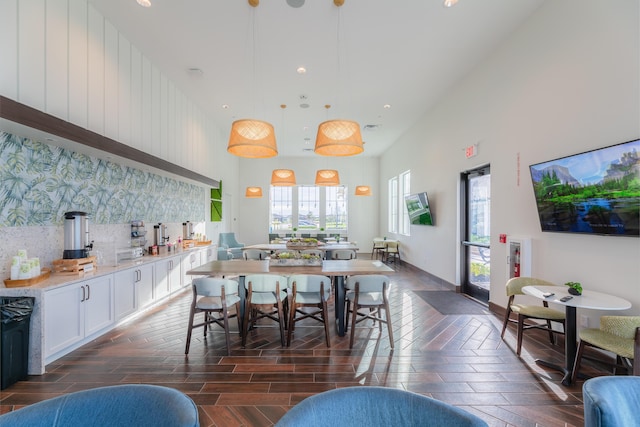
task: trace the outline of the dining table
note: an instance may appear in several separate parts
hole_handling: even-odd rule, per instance
[[[386,275],[395,271],[391,268],[378,260],[358,259],[350,260],[324,260],[321,265],[278,265],[268,260],[241,260],[211,261],[185,273],[189,275],[220,276],[239,276],[239,289],[245,289],[245,276],[256,274],[276,274],[286,276],[297,274],[317,274],[335,278],[334,297],[335,306],[336,330],[339,336],[345,336],[345,280],[347,276],[366,274],[381,274]],[[241,301],[240,306],[240,312],[241,322],[244,316],[246,292],[239,292]]]
[[[521,289],[523,293],[551,303],[555,303],[565,307],[565,357],[564,366],[560,366],[554,363],[541,359],[537,359],[536,363],[542,366],[562,372],[564,375],[561,383],[566,386],[571,385],[571,376],[574,365],[577,348],[577,326],[576,313],[578,308],[583,309],[617,311],[631,308],[631,303],[623,298],[600,292],[589,290],[583,290],[582,295],[571,295],[568,291],[568,286],[526,286]],[[570,299],[562,300],[566,297],[571,297]]]

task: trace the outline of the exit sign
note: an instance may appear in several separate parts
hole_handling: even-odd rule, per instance
[[[477,144],[473,144],[465,148],[465,154],[466,158],[470,158],[476,156],[477,154]]]

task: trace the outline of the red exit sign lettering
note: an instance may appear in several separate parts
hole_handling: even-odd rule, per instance
[[[465,154],[466,158],[470,158],[476,156],[477,154],[477,145],[475,144],[473,145],[471,145],[465,148]]]

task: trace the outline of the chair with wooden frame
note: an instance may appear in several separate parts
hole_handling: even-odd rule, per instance
[[[188,330],[185,349],[185,354],[189,354],[192,332],[193,328],[203,327],[205,340],[211,325],[217,324],[224,329],[228,356],[230,351],[230,340],[228,319],[236,317],[238,321],[238,331],[241,332],[239,315],[240,311],[240,298],[238,294],[238,282],[233,280],[209,277],[201,277],[193,280],[192,285],[193,295],[189,318]],[[201,323],[194,324],[196,314],[204,312],[204,317]],[[229,315],[228,308],[235,305],[235,313]],[[212,313],[218,313],[220,317],[214,317]]]
[[[268,318],[279,323],[281,345],[285,347],[285,336],[284,332],[287,315],[286,312],[286,307],[288,279],[284,276],[269,274],[256,274],[245,276],[245,286],[247,294],[245,304],[244,328],[242,336],[242,346],[245,348],[249,327],[255,327],[256,320]]]
[[[349,316],[352,317],[349,348],[352,348],[354,343],[356,324],[368,319],[379,322],[379,328],[382,332],[382,323],[386,323],[390,342],[390,346],[393,350],[394,346],[390,309],[388,297],[390,282],[386,275],[356,275],[347,277],[345,284],[345,298],[346,310],[345,329],[349,328]],[[381,318],[381,310],[385,310],[385,318]],[[364,308],[367,311],[359,311]]]
[[[379,250],[382,256],[383,262],[388,263],[390,256],[393,260],[395,266],[396,261],[401,261],[400,256],[400,252],[399,248],[400,244],[399,241],[385,241],[385,247]]]
[[[516,304],[514,299],[518,295],[524,295],[522,288],[526,286],[558,286],[545,280],[529,277],[515,277],[507,281],[506,286],[506,292],[509,297],[502,328],[501,337],[503,340],[508,323],[517,323],[517,348],[516,353],[520,357],[524,330],[535,328],[548,331],[550,342],[555,345],[555,334],[564,334],[565,322],[565,312],[549,308],[547,301],[543,301],[543,306],[536,305]],[[562,324],[564,330],[558,331],[553,329],[551,322],[556,322]],[[541,324],[536,322],[525,324],[526,319],[539,320],[545,321]],[[511,319],[511,313],[517,314],[517,319]]]
[[[577,377],[585,347],[589,346],[611,352],[616,355],[618,365],[622,365],[626,370],[636,376],[640,376],[640,316],[601,316],[600,321],[600,327],[596,329],[594,328],[583,329],[579,331],[579,336],[580,340],[576,354],[572,376],[572,382],[575,382]]]
[[[243,252],[243,259],[246,260],[264,260],[268,258],[270,254],[269,253],[269,252],[257,249],[244,249]]]
[[[334,250],[330,251],[332,252],[331,258],[334,260],[346,260],[355,259],[357,258],[357,254],[355,250],[349,249],[336,249],[338,250]]]
[[[375,237],[373,240],[373,244],[372,248],[371,259],[377,259],[381,256],[382,252],[381,252],[385,247],[385,239],[381,237]]]
[[[329,319],[327,301],[329,299],[331,290],[331,280],[328,276],[299,274],[290,276],[289,281],[290,296],[287,346],[290,346],[292,335],[295,329],[295,323],[307,318],[312,318],[324,324],[326,345],[330,348]],[[303,308],[315,308],[314,311],[303,310]]]

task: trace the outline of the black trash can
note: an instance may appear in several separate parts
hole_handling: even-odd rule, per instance
[[[0,297],[0,345],[1,351],[0,366],[1,374],[0,389],[5,389],[18,381],[26,378],[28,374],[29,337],[30,321],[35,299],[34,297]]]

